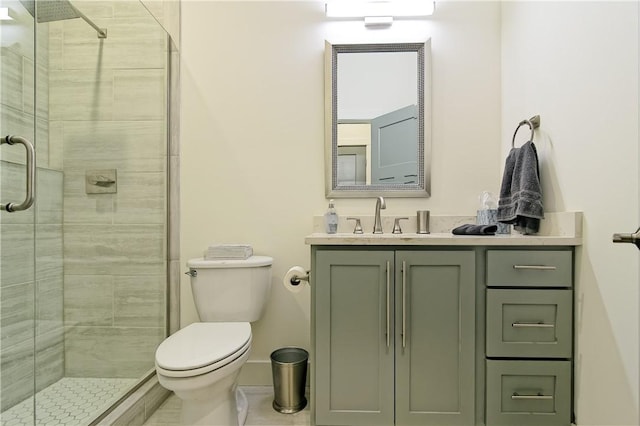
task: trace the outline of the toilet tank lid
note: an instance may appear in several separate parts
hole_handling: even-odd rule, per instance
[[[209,260],[202,258],[192,259],[187,262],[187,266],[192,269],[205,268],[241,268],[256,267],[271,266],[273,263],[273,258],[266,256],[252,256],[246,259],[221,259]]]

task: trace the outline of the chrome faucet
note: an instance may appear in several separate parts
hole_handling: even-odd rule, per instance
[[[382,196],[378,196],[376,201],[374,225],[373,234],[383,234],[380,212],[381,209],[386,209],[386,206],[384,198]]]

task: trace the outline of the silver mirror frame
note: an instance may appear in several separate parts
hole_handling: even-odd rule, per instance
[[[325,40],[325,186],[326,198],[360,198],[377,196],[398,197],[430,197],[431,123],[431,46],[430,39],[424,42],[406,43],[349,44],[333,44]],[[338,187],[337,182],[337,126],[338,122],[337,113],[337,54],[342,53],[361,53],[363,52],[416,52],[418,65],[418,109],[419,113],[418,136],[418,183],[409,185],[396,184],[342,185]]]

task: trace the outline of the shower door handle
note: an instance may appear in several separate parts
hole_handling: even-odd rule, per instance
[[[0,145],[5,144],[12,145],[21,144],[25,147],[26,153],[26,195],[24,201],[18,204],[10,202],[5,204],[0,202],[0,210],[4,210],[8,212],[13,212],[25,210],[32,206],[34,199],[35,173],[35,151],[32,143],[28,140],[19,136],[7,136],[0,139]]]

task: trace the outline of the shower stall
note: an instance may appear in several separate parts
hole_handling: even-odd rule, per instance
[[[170,206],[176,193],[176,153],[172,120],[172,72],[176,70],[177,49],[157,17],[163,12],[137,0],[0,0],[0,425],[90,425],[153,375],[155,349],[170,331],[169,307],[176,279],[172,277],[172,222],[176,217]]]

